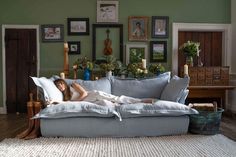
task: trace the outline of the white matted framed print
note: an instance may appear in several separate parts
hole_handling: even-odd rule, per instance
[[[42,42],[63,42],[64,40],[64,25],[60,24],[47,24],[45,25],[41,25],[42,38]]]
[[[137,63],[142,61],[142,59],[146,59],[148,58],[147,54],[148,50],[148,44],[144,43],[127,43],[126,46],[126,65],[128,65],[130,63]]]
[[[67,18],[67,23],[68,35],[89,35],[89,18]]]
[[[168,38],[168,33],[169,21],[169,17],[167,16],[152,16],[152,38]]]
[[[110,23],[117,23],[118,21],[118,16],[119,2],[117,1],[106,1],[108,0],[103,1],[99,0],[98,2],[97,0],[97,22]]]

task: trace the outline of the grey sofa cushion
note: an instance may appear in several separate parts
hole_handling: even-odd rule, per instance
[[[112,94],[119,96],[124,95],[133,97],[138,98],[160,98],[162,91],[169,81],[170,79],[170,72],[166,72],[154,78],[140,79],[141,80],[135,79],[125,79],[111,78],[111,90]]]
[[[82,101],[78,102],[74,101],[68,101],[55,105],[50,105],[45,108],[33,117],[34,119],[41,118],[61,118],[80,117],[112,117],[117,116],[120,118],[119,114],[116,112],[114,107],[103,106],[88,102]]]
[[[179,116],[193,114],[198,114],[198,111],[187,106],[186,105],[175,102],[168,101],[162,100],[157,100],[155,103],[151,104],[138,103],[134,104],[128,104],[117,107],[117,111],[120,112],[122,118],[138,117],[155,116]]]
[[[77,82],[78,83],[84,88],[88,91],[95,90],[101,91],[111,94],[111,83],[109,79],[110,78],[103,77],[105,78],[102,78],[98,80],[93,81],[91,80],[87,80],[75,79],[77,80],[69,79],[65,79],[65,80],[69,86],[70,85],[74,82]],[[56,79],[55,75],[54,78]]]
[[[189,77],[187,77],[181,78],[175,75],[175,76],[172,77],[170,81],[166,86],[163,91],[160,98],[162,100],[166,100],[170,101],[179,102],[179,101],[183,95],[184,91],[186,90],[189,83]]]

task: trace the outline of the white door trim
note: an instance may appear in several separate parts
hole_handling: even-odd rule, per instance
[[[0,114],[5,114],[7,113],[6,106],[6,75],[5,58],[5,40],[5,30],[8,29],[34,29],[36,30],[37,54],[37,76],[39,76],[40,59],[39,52],[40,52],[39,39],[39,25],[2,25],[2,68],[3,74],[2,72],[3,88],[3,107],[0,107]]]
[[[211,31],[217,31],[222,32],[222,53],[222,64],[225,66],[229,66],[231,67],[231,58],[232,54],[231,47],[232,39],[231,34],[232,36],[231,24],[217,24],[199,23],[173,23],[172,34],[173,39],[172,44],[172,73],[175,75],[179,74],[178,73],[178,32],[181,31],[206,31],[204,32]],[[231,68],[230,69],[230,73],[232,73],[231,70]]]

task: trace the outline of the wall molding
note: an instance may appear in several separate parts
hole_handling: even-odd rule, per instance
[[[172,73],[175,75],[179,74],[178,73],[178,32],[181,31],[203,31],[207,32],[214,31],[222,32],[222,37],[223,39],[222,44],[222,53],[223,51],[222,58],[222,62],[224,66],[229,66],[231,67],[232,46],[232,35],[231,24],[221,24],[203,23],[173,23],[172,32]],[[232,71],[230,67],[230,73],[232,73]]]
[[[2,25],[2,45],[5,45],[5,30],[8,29],[34,29],[36,30],[36,34],[37,50],[37,76],[39,76],[40,64],[40,52],[39,31],[39,25]],[[2,46],[2,71],[3,89],[3,102],[2,100],[3,107],[0,107],[0,113],[4,113],[5,114],[7,113],[6,106],[6,74],[5,59],[6,59],[5,52],[5,46]]]
[[[5,107],[0,107],[0,114],[7,114],[6,109]]]

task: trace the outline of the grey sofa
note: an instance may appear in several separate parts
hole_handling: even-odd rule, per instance
[[[74,81],[80,84],[88,90],[99,90],[119,96],[124,95],[139,98],[154,98],[158,100],[152,104],[125,104],[112,108],[104,106],[99,106],[88,104],[79,105],[73,103],[57,105],[53,107],[49,107],[41,111],[35,118],[40,118],[42,135],[46,137],[55,137],[59,136],[68,137],[105,137],[109,136],[114,137],[125,137],[148,136],[154,136],[180,134],[184,134],[187,133],[189,124],[189,114],[197,114],[196,110],[190,108],[183,104],[188,94],[187,86],[189,82],[189,78],[180,78],[176,76],[171,77],[170,72],[167,72],[156,77],[143,79],[122,79],[114,77],[104,78],[94,81],[87,81],[66,79],[67,83],[70,84]],[[48,93],[47,89],[43,91]],[[50,79],[56,79],[54,77]],[[37,85],[42,87],[42,85]]]

